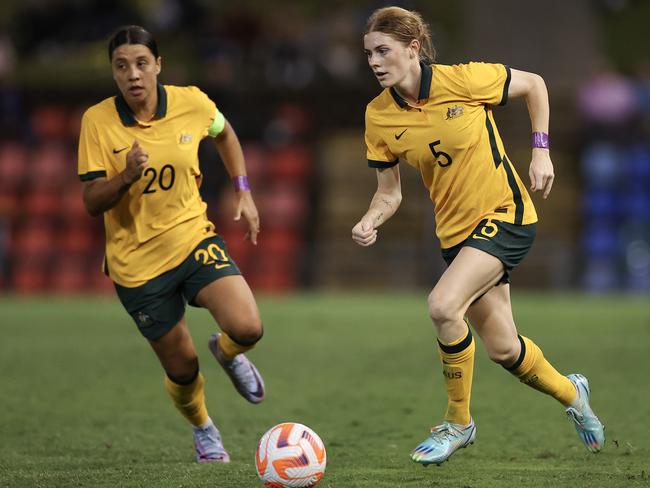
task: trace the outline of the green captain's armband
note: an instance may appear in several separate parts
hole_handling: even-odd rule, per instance
[[[208,129],[208,135],[211,137],[215,137],[219,135],[223,130],[225,126],[225,118],[223,114],[217,109],[215,115],[212,125]]]

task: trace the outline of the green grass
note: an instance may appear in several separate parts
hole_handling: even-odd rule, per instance
[[[162,385],[162,372],[154,356],[115,298],[53,299],[24,300],[11,297],[0,301],[0,487],[244,487],[259,487],[253,460],[257,440],[272,424],[293,420],[309,425],[324,439],[328,452],[328,467],[322,488],[403,487],[629,487],[650,485],[650,357],[650,303],[647,298],[538,295],[517,295],[513,298],[520,331],[534,339],[560,371],[587,374],[593,390],[592,404],[608,428],[605,451],[595,456],[584,449],[557,402],[522,385],[501,368],[489,361],[480,345],[477,349],[472,411],[478,426],[477,443],[440,467],[423,468],[409,461],[408,452],[427,435],[429,426],[440,419],[445,407],[444,389],[434,348],[434,334],[426,315],[425,292],[406,295],[310,295],[261,298],[260,304],[267,332],[263,341],[250,355],[266,377],[268,400],[256,407],[239,397],[209,354],[205,341],[215,326],[205,311],[191,309],[187,314],[206,379],[208,407],[233,458],[230,465],[195,465],[190,429],[169,403]]]

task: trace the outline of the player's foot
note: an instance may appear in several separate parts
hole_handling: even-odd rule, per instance
[[[595,453],[601,450],[605,442],[604,427],[592,410],[589,403],[590,390],[587,378],[579,374],[571,374],[566,377],[575,385],[577,392],[577,398],[575,402],[576,406],[571,406],[566,409],[567,416],[572,420],[579,435],[582,441],[588,450]]]
[[[237,391],[249,402],[257,404],[264,400],[265,390],[263,379],[254,365],[248,360],[244,354],[239,354],[230,360],[225,357],[219,345],[219,341],[220,333],[215,333],[210,338],[208,342],[210,350],[219,363],[230,378]]]
[[[461,425],[450,423],[446,421],[432,429],[428,438],[415,448],[411,454],[411,459],[416,462],[426,466],[430,464],[435,464],[439,465],[448,459],[454,452],[460,448],[464,448],[473,443],[476,435],[476,428],[472,419],[469,425]]]
[[[193,432],[196,455],[196,459],[198,463],[208,463],[213,462],[230,463],[230,457],[223,445],[219,431],[214,425],[210,418],[207,425],[203,427],[199,427],[193,426]]]

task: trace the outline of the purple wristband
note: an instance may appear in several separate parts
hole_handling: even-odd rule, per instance
[[[548,133],[542,132],[532,132],[532,148],[541,148],[548,149],[550,148],[549,137]]]
[[[236,192],[244,191],[248,191],[251,189],[250,188],[247,176],[236,176],[232,178],[233,185]]]

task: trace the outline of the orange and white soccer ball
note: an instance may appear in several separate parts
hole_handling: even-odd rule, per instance
[[[262,437],[259,442],[256,453],[256,467],[258,475],[266,487],[279,488],[306,488],[315,487],[323,477],[326,465],[326,452],[324,444],[318,435],[308,427],[298,423],[289,422],[277,425],[268,430]]]

